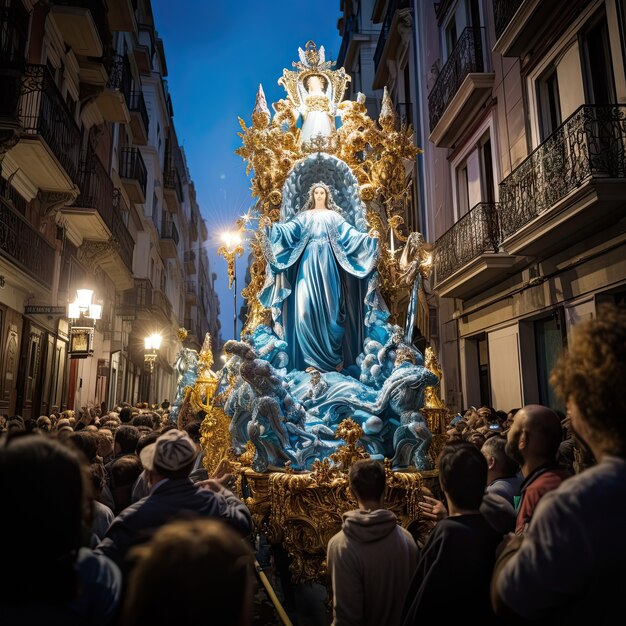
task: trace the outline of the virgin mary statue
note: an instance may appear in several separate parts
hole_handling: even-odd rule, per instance
[[[288,342],[289,368],[301,371],[311,367],[323,372],[340,371],[353,364],[362,349],[368,312],[367,295],[371,290],[370,282],[374,272],[379,252],[377,233],[369,234],[358,228],[346,220],[340,207],[334,202],[331,188],[322,181],[311,185],[302,208],[282,223],[263,224],[264,252],[267,263],[266,283],[259,296],[260,303],[272,311],[275,333]]]

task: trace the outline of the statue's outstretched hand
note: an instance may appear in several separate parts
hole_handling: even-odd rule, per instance
[[[369,236],[375,239],[380,239],[381,235],[380,234],[376,229],[373,229],[369,231]]]

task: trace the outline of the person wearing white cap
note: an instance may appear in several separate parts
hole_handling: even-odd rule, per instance
[[[201,486],[192,482],[189,475],[197,455],[197,449],[192,439],[183,431],[172,428],[159,437],[156,442],[145,447],[139,455],[147,474],[151,490],[149,495],[126,508],[115,518],[97,549],[123,567],[128,550],[132,547],[148,540],[158,528],[175,519],[195,517],[213,517],[223,519],[242,535],[251,533],[252,524],[249,510],[225,485],[230,477],[207,481]]]

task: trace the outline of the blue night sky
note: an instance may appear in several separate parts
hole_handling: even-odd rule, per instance
[[[253,204],[244,161],[233,152],[240,146],[238,115],[249,125],[259,83],[263,86],[269,106],[286,94],[277,83],[282,71],[298,59],[297,49],[311,39],[326,48],[326,59],[336,59],[342,41],[336,27],[340,13],[338,0],[295,1],[291,2],[243,0],[237,3],[218,0],[152,0],[156,30],[164,42],[169,75],[167,79],[174,109],[174,121],[179,141],[185,150],[191,175],[195,183],[200,208],[207,222],[209,234],[209,257],[212,269],[218,275],[217,288],[221,303],[222,336],[225,341],[232,337],[233,293],[228,291],[225,260],[216,255],[221,233],[234,225],[234,221]],[[239,291],[244,286],[245,256],[238,260],[237,269]],[[243,299],[238,296],[238,308]]]

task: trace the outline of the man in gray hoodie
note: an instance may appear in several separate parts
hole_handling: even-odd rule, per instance
[[[339,626],[349,624],[394,626],[400,622],[404,600],[418,560],[418,549],[412,535],[397,523],[395,514],[383,506],[385,486],[385,472],[382,463],[369,459],[356,461],[349,473],[350,487],[356,498],[359,509],[344,512],[342,530],[330,539],[327,550],[328,571],[331,577],[333,592],[333,626]]]

